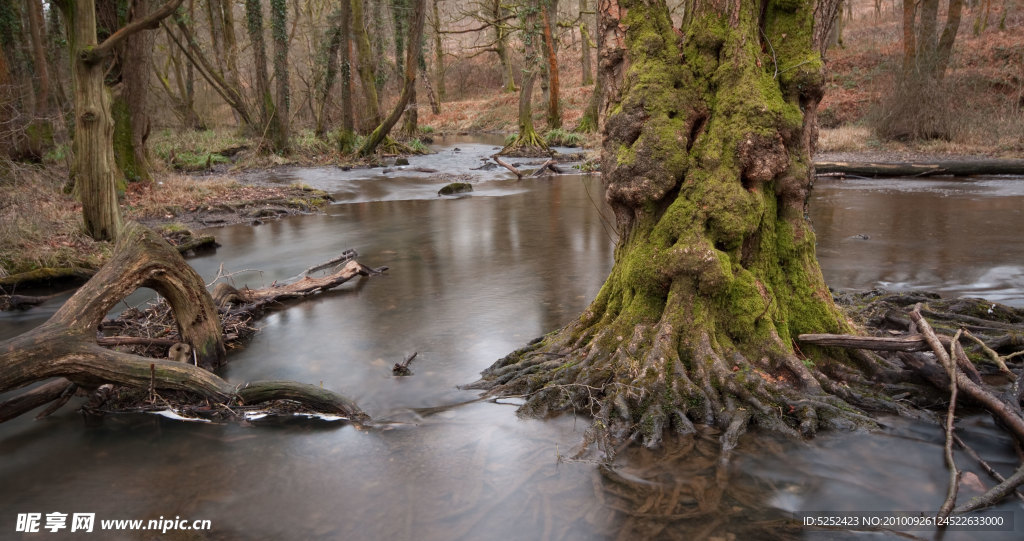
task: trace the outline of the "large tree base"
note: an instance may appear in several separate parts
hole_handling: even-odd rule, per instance
[[[498,153],[498,156],[522,157],[526,158],[551,157],[552,153],[544,139],[533,130],[525,130],[524,132],[516,134],[515,138]]]
[[[658,444],[670,429],[697,442],[708,439],[703,424],[717,431],[723,464],[747,427],[753,425],[795,436],[807,436],[822,428],[844,429],[873,426],[872,412],[886,412],[928,420],[934,417],[926,409],[948,408],[952,376],[968,403],[988,410],[1020,445],[1024,445],[1024,339],[1024,311],[980,299],[943,299],[928,293],[894,294],[882,291],[837,294],[840,306],[871,335],[800,335],[803,348],[818,348],[834,360],[811,362],[786,352],[780,340],[773,336],[759,357],[722,352],[704,332],[692,346],[673,348],[673,344],[685,344],[670,327],[638,328],[631,340],[586,331],[585,319],[539,339],[493,364],[471,388],[485,389],[488,396],[517,396],[524,399],[520,414],[542,418],[568,410],[594,418],[577,457],[596,447],[608,461],[624,448],[620,443],[642,437],[647,446]],[[983,496],[954,508],[952,499],[944,512],[964,513],[994,503],[1024,483],[1024,465],[1010,479],[991,474],[999,484]],[[605,474],[630,497],[647,497],[647,490],[609,468]],[[678,517],[702,516],[700,509],[673,510],[665,513]],[[610,354],[599,344],[620,343]],[[957,439],[948,426],[947,446]],[[1009,388],[1001,388],[999,381],[1009,382]]]

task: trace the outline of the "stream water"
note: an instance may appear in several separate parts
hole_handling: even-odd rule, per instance
[[[259,427],[174,422],[157,416],[118,416],[89,428],[70,407],[43,422],[21,417],[0,427],[0,539],[14,538],[18,513],[94,513],[100,519],[211,519],[210,532],[170,531],[160,539],[369,539],[420,540],[661,539],[892,538],[893,532],[810,531],[785,527],[797,512],[936,511],[946,494],[940,428],[889,417],[878,432],[826,433],[808,442],[794,442],[755,432],[744,437],[729,470],[716,467],[717,440],[713,430],[687,441],[671,441],[660,451],[627,449],[610,471],[590,461],[568,461],[589,422],[569,415],[546,421],[518,419],[512,404],[476,403],[421,417],[414,409],[468,401],[477,394],[457,389],[498,358],[575,317],[596,294],[611,266],[614,234],[596,175],[516,181],[504,170],[473,170],[500,140],[445,140],[435,155],[412,159],[412,166],[470,173],[475,192],[462,198],[440,198],[435,193],[445,182],[428,173],[312,169],[275,172],[267,181],[300,181],[338,194],[327,214],[212,230],[223,248],[189,262],[210,279],[222,263],[237,285],[260,286],[288,278],[351,247],[365,265],[389,265],[390,272],[282,310],[260,321],[261,331],[247,347],[234,353],[222,375],[230,381],[289,379],[318,383],[354,398],[373,418],[393,422],[377,430],[298,420]],[[1024,306],[1024,245],[1016,228],[1024,202],[1024,178],[961,181],[819,181],[811,207],[826,279],[835,287],[923,288],[954,295],[971,294]],[[986,417],[962,418],[962,436],[999,470],[1008,475],[1017,464],[1009,441]],[[1021,539],[1024,520],[1019,501],[991,510],[1017,520],[1004,532],[947,532],[947,539]],[[57,299],[37,310],[0,316],[0,340],[39,324],[60,304]],[[390,366],[415,351],[412,377],[393,377]],[[107,531],[102,539],[152,539],[153,532]],[[990,482],[967,455],[957,454],[958,465]],[[978,493],[965,485],[960,501]],[[44,532],[23,538],[60,537]]]

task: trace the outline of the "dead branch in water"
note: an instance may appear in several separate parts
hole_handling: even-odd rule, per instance
[[[879,329],[895,327],[909,333],[898,336],[872,337],[845,335],[800,335],[800,343],[856,349],[866,355],[866,350],[895,353],[900,364],[938,389],[946,391],[948,399],[944,428],[946,435],[944,450],[945,460],[950,470],[949,492],[938,514],[963,513],[996,503],[1024,483],[1024,465],[1008,480],[998,476],[976,453],[968,452],[1001,483],[984,494],[959,506],[954,505],[959,477],[952,459],[952,445],[954,441],[967,448],[952,431],[957,398],[961,393],[970,401],[985,408],[1016,441],[1024,446],[1024,416],[1021,412],[1021,378],[1007,364],[1022,355],[1020,341],[1015,338],[1024,328],[1024,313],[1019,310],[977,299],[946,300],[919,294],[895,295],[879,292],[869,292],[860,297],[855,296],[851,304],[858,306],[853,315],[864,318],[868,326]],[[1003,394],[987,386],[960,343],[960,336],[968,336],[977,346],[982,360],[992,362],[1012,383],[1012,388]],[[900,368],[886,367],[887,377],[899,381],[908,381]],[[908,319],[893,312],[896,306],[908,308],[913,303]],[[937,326],[955,336],[951,338],[935,330],[925,316],[931,317]],[[997,353],[996,348],[1013,348],[1010,353]],[[927,355],[922,351],[929,351],[935,356]]]
[[[521,179],[524,175],[519,170],[507,162],[503,160],[497,155],[493,156],[493,158],[498,164],[504,167],[514,173],[517,177]]]
[[[150,229],[133,223],[125,225],[110,261],[44,324],[30,331],[0,343],[0,393],[16,389],[37,381],[63,377],[0,404],[0,410],[14,417],[28,411],[26,404],[38,405],[63,398],[70,382],[87,392],[101,388],[113,389],[103,394],[116,397],[122,401],[109,411],[139,411],[146,409],[131,401],[134,389],[146,397],[171,396],[181,405],[200,411],[196,404],[217,404],[221,413],[228,412],[239,418],[239,407],[256,403],[286,401],[297,405],[300,411],[341,415],[360,423],[369,419],[352,401],[327,389],[291,382],[256,382],[235,386],[209,371],[224,363],[226,326],[222,324],[222,316],[200,277],[185,263],[180,254]],[[176,335],[159,338],[188,344],[194,363],[140,356],[102,347],[96,332],[107,312],[139,286],[153,289],[165,299],[165,307],[152,309],[145,318],[173,317]],[[303,297],[338,286],[356,276],[377,274],[384,269],[371,269],[349,258],[342,268],[328,276],[317,278],[304,277],[296,282],[255,290],[230,288],[220,300],[225,318],[236,317],[252,319],[269,303],[285,299]],[[131,341],[117,336],[106,343]],[[145,338],[146,345],[167,343]]]

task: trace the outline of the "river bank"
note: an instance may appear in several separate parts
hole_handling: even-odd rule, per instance
[[[325,141],[311,142],[304,137],[288,158],[257,153],[250,141],[220,131],[184,134],[176,141],[171,133],[163,132],[153,142],[154,155],[159,162],[152,182],[130,183],[122,199],[123,217],[153,227],[184,252],[215,242],[212,238],[198,239],[191,230],[246,223],[257,225],[283,216],[321,212],[332,200],[330,193],[300,183],[288,184],[264,182],[268,173],[285,168],[322,167],[342,169],[381,167],[385,175],[396,156],[376,156],[356,161],[336,153]],[[110,255],[110,244],[91,240],[82,231],[80,203],[63,189],[69,172],[62,162],[38,164],[7,164],[5,174],[0,175],[0,256],[0,287],[11,290],[33,284],[44,285],[58,279],[80,280],[100,267]],[[1000,155],[997,149],[977,154],[949,153],[955,148],[923,143],[873,144],[869,134],[846,128],[822,130],[816,160],[852,162],[908,162],[946,160],[972,161]],[[454,126],[441,125],[437,130],[423,126],[421,138],[410,146],[426,151],[422,142],[441,137]],[[468,171],[445,170],[436,172],[436,177],[460,180]],[[593,164],[599,137],[592,134],[584,140]],[[194,171],[184,171],[180,164],[195,162]],[[471,122],[484,127],[494,127],[482,120]],[[490,134],[482,137],[495,141],[501,137]]]

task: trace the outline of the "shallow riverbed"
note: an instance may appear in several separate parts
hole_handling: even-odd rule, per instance
[[[351,247],[365,264],[391,266],[389,273],[274,313],[261,322],[262,332],[242,351],[235,352],[222,375],[231,381],[274,378],[314,382],[350,395],[375,418],[391,422],[378,430],[292,420],[263,427],[180,423],[153,416],[114,416],[99,427],[87,427],[71,408],[39,423],[25,417],[0,426],[0,538],[13,538],[17,513],[94,512],[99,519],[175,517],[212,520],[210,533],[174,532],[160,539],[679,539],[731,533],[742,539],[865,537],[850,533],[798,531],[791,527],[795,512],[936,511],[946,494],[940,428],[891,418],[878,433],[827,433],[803,444],[756,432],[745,436],[729,471],[718,471],[714,431],[690,441],[672,441],[662,451],[626,450],[610,472],[589,461],[567,461],[589,421],[569,415],[546,421],[518,419],[513,406],[479,402],[423,417],[413,409],[472,400],[476,393],[457,389],[501,356],[572,319],[593,298],[611,267],[614,233],[596,175],[517,180],[504,170],[479,171],[471,196],[442,199],[435,194],[444,182],[429,175],[319,169],[281,172],[280,182],[300,181],[339,194],[326,215],[287,218],[255,227],[213,229],[224,248],[190,262],[209,279],[222,263],[237,285],[259,286],[290,277]],[[1021,264],[1024,246],[1014,225],[1024,204],[1024,180],[991,181],[818,181],[811,209],[826,278],[833,287],[935,288],[946,294],[976,294],[1024,306]],[[984,417],[969,417],[960,424],[964,437],[996,467],[1008,474],[1016,463],[1008,440]],[[496,141],[444,141],[437,155],[413,158],[411,166],[467,170],[480,165]],[[995,512],[1016,512],[1015,532],[949,532],[946,539],[1020,539],[1024,524],[1020,503],[1007,503]],[[0,321],[0,339],[39,323],[57,303]],[[390,366],[415,350],[414,377],[392,377]],[[150,539],[138,532],[101,533],[104,539]],[[989,482],[968,457],[958,454],[958,464]]]

